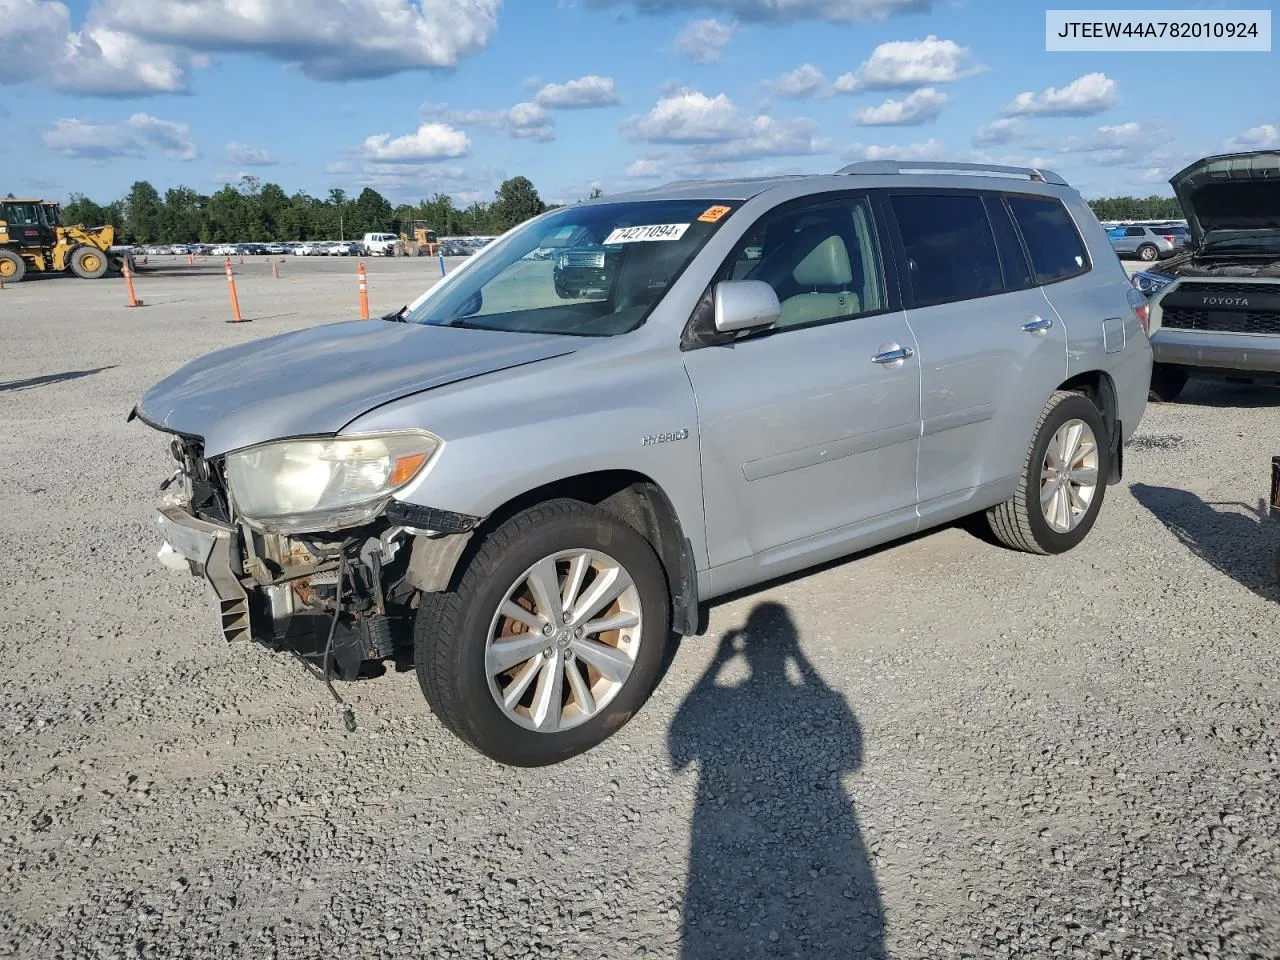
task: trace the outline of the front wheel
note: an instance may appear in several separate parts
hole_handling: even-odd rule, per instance
[[[1108,433],[1099,410],[1087,397],[1074,392],[1056,391],[1043,409],[1015,496],[986,512],[992,534],[1007,547],[1037,554],[1059,554],[1079,544],[1092,528],[1104,499],[1105,479],[1110,471]]]
[[[20,254],[8,249],[0,249],[0,282],[15,283],[21,281],[25,275],[26,265]]]
[[[107,256],[102,250],[88,245],[81,245],[73,250],[70,259],[70,266],[73,273],[78,277],[85,279],[96,279],[101,277],[106,273],[109,263]]]
[[[656,681],[669,631],[669,597],[666,576],[652,547],[637,531],[604,510],[573,500],[554,500],[524,510],[485,537],[452,593],[423,595],[415,625],[415,663],[421,687],[432,710],[463,741],[499,762],[520,766],[539,766],[561,761],[597,745],[618,730],[646,701]]]

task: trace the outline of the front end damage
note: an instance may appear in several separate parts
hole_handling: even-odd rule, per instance
[[[288,535],[263,531],[235,513],[220,458],[205,459],[198,438],[174,436],[170,448],[178,467],[166,483],[156,519],[164,541],[158,557],[166,567],[187,571],[206,582],[226,641],[254,641],[276,651],[290,652],[323,669],[324,675],[354,679],[364,662],[388,659],[411,646],[412,620],[420,592],[447,589],[449,577],[478,519],[391,500],[379,516],[360,525],[336,531]]]

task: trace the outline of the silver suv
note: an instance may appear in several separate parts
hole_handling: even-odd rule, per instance
[[[527,222],[488,246],[410,307],[377,321],[335,323],[229,348],[192,362],[144,394],[134,413],[169,436],[176,469],[159,512],[163,562],[207,580],[227,640],[253,640],[309,658],[325,676],[354,677],[365,661],[388,658],[410,643],[423,693],[444,724],[470,745],[507,764],[550,764],[598,744],[641,708],[656,681],[669,636],[697,633],[702,602],[967,515],[982,516],[1005,545],[1043,555],[1067,551],[1086,537],[1121,470],[1121,447],[1144,413],[1151,362],[1141,296],[1130,287],[1101,227],[1076,192],[1049,170],[873,161],[822,176],[682,183],[557,209]],[[575,245],[603,272],[588,283],[555,281]]]
[[[1173,256],[1190,245],[1190,235],[1187,227],[1179,225],[1120,225],[1107,232],[1113,248],[1119,256],[1132,255],[1145,262],[1152,262]]]

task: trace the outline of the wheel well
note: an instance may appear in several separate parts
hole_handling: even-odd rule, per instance
[[[1115,385],[1110,375],[1104,371],[1095,370],[1079,374],[1062,384],[1058,389],[1080,393],[1088,398],[1099,410],[1115,452],[1119,452],[1123,442],[1122,438],[1116,436],[1120,428],[1118,402]],[[1112,466],[1113,476],[1108,478],[1109,483],[1118,482],[1121,465],[1118,459]]]
[[[1114,382],[1107,372],[1095,370],[1077,375],[1059,386],[1059,390],[1077,392],[1089,398],[1101,412],[1109,433],[1114,431],[1118,415],[1118,402]]]
[[[451,576],[449,585],[451,590],[488,530],[495,529],[513,516],[532,505],[552,499],[569,498],[597,506],[609,512],[644,536],[655,550],[665,573],[673,607],[673,626],[679,627],[685,615],[697,616],[696,575],[693,558],[686,547],[686,539],[675,510],[665,492],[652,479],[634,471],[610,470],[573,476],[532,489],[508,501],[488,516],[470,539]]]

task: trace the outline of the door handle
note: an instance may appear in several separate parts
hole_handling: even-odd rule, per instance
[[[900,362],[913,356],[914,352],[912,348],[908,346],[897,346],[875,355],[871,358],[872,362],[880,364],[891,364]]]
[[[1022,330],[1027,332],[1040,333],[1048,330],[1053,326],[1053,322],[1051,318],[1043,318],[1039,316],[1034,316],[1022,325]]]

